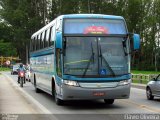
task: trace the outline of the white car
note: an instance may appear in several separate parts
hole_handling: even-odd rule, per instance
[[[17,65],[13,65],[11,72],[11,75],[18,74],[18,67],[20,66]]]

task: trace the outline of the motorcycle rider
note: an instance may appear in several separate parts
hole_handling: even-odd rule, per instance
[[[20,83],[20,78],[19,73],[20,71],[24,71],[25,74],[25,68],[23,64],[22,63],[19,65],[18,72],[18,81],[16,82]]]

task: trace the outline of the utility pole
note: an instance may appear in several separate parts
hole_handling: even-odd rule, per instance
[[[60,4],[59,15],[63,14],[62,13],[62,0],[60,0]]]
[[[90,2],[90,0],[88,0],[88,13],[91,13]]]
[[[160,48],[157,48],[156,52],[155,53],[155,71],[158,71],[158,67],[157,66],[159,65],[159,61],[158,61],[160,57]]]
[[[28,57],[29,59],[28,54],[28,45],[26,45],[26,62],[28,65]]]

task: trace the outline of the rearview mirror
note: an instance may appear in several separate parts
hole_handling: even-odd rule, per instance
[[[153,81],[156,81],[156,78],[153,78]]]
[[[62,32],[57,32],[56,35],[56,48],[62,49],[63,48],[62,45]]]
[[[133,50],[139,50],[140,48],[140,38],[139,34],[133,34]]]

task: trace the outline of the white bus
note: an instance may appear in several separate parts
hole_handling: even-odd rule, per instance
[[[140,46],[140,38],[138,34],[128,34],[127,26],[123,17],[119,16],[106,15],[96,14],[72,14],[70,15],[63,15],[58,17],[50,23],[42,28],[32,35],[30,43],[30,60],[32,72],[31,77],[32,82],[35,87],[37,93],[42,90],[50,94],[55,96],[55,100],[58,105],[62,104],[64,100],[104,99],[105,103],[109,104],[113,104],[115,99],[125,99],[129,98],[130,94],[131,79],[130,66],[130,56],[131,46],[134,50],[138,50]]]

